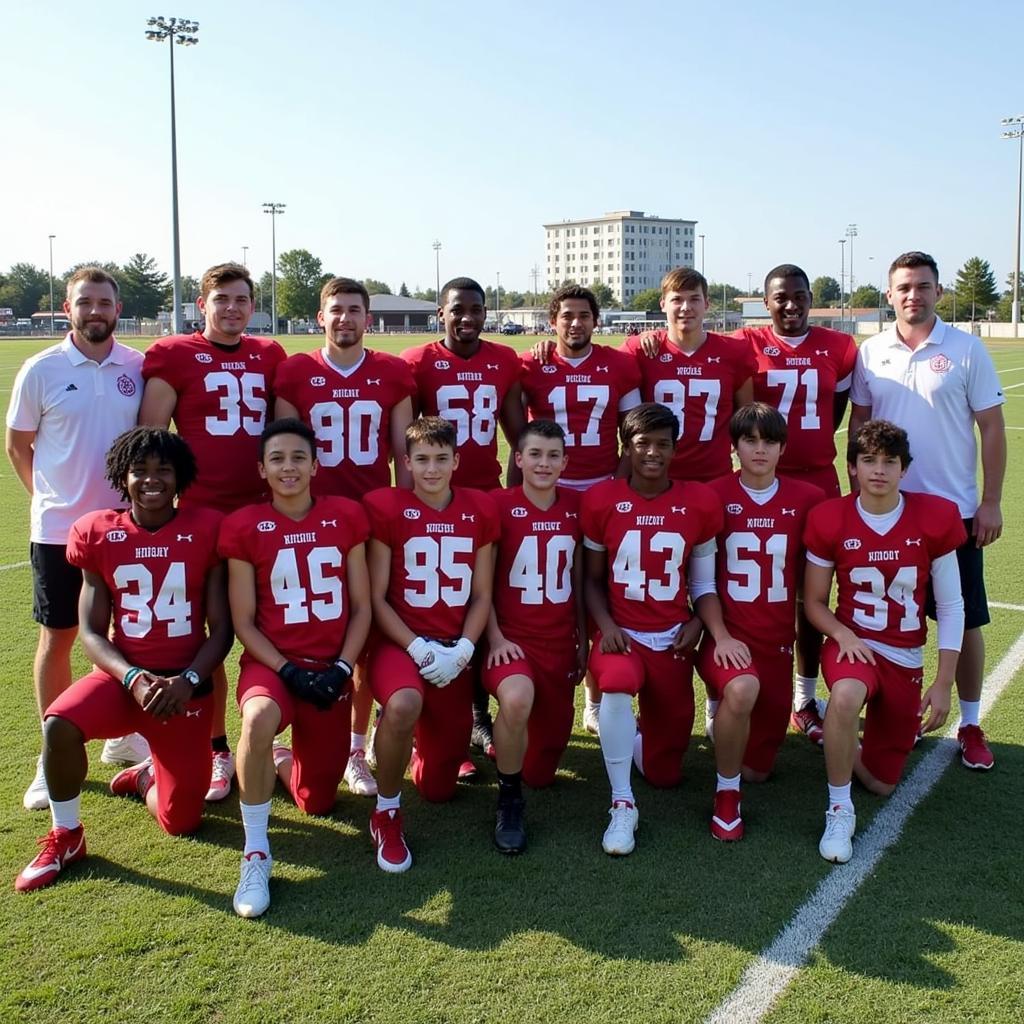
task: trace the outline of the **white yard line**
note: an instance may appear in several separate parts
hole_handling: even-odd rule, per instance
[[[863,835],[855,840],[853,858],[848,864],[833,866],[814,892],[772,942],[745,970],[737,986],[707,1019],[706,1024],[756,1024],[763,1019],[796,976],[832,924],[866,879],[871,876],[884,853],[898,839],[903,827],[920,802],[925,798],[952,762],[959,749],[954,738],[957,726],[955,721],[906,780],[902,782]],[[1024,636],[1023,632],[985,681],[981,711],[984,717],[1024,663]]]
[[[1024,612],[1024,605],[999,602],[993,601],[989,601],[988,604],[990,608],[1022,612]]]
[[[1024,371],[1024,366],[1019,367],[1009,368],[997,372],[1001,373],[1012,373],[1017,372]]]
[[[1005,391],[1011,390],[1019,388],[1024,387],[1024,382],[1022,382],[1006,386],[1002,389]]]
[[[30,561],[21,561],[23,562],[9,563],[11,564],[0,565],[0,571],[23,568],[30,566]]]

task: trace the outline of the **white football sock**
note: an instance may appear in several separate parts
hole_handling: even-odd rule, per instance
[[[53,827],[57,828],[76,829],[80,824],[80,811],[81,795],[79,794],[69,800],[63,801],[57,801],[50,799],[49,804],[51,812]]]
[[[271,800],[261,804],[246,804],[240,802],[239,807],[244,829],[245,841],[243,856],[247,856],[254,852],[261,852],[269,856],[270,852],[268,833],[269,818],[271,810]]]
[[[817,684],[817,676],[812,677],[808,676],[794,675],[794,690],[793,707],[797,712],[807,705],[810,701],[815,700]]]
[[[377,812],[392,810],[398,810],[400,807],[401,793],[393,797],[388,797],[378,794],[376,801],[376,808]]]
[[[976,726],[980,724],[980,701],[966,701],[960,700],[960,727],[972,725]]]
[[[350,752],[361,751],[365,751],[366,747],[367,737],[365,733],[360,733],[352,732],[350,739]]]
[[[741,775],[738,774],[731,778],[725,777],[719,773],[716,773],[717,780],[716,785],[716,792],[721,791],[740,791]]]
[[[841,786],[828,785],[829,799],[829,809],[839,806],[852,810],[853,808],[851,792],[851,782]]]
[[[633,762],[638,771],[643,775],[643,735],[638,729],[633,744],[633,750],[632,754]]]
[[[600,743],[612,792],[612,802],[619,801],[635,802],[630,781],[636,725],[631,695],[622,693],[602,694],[599,717]]]
[[[706,700],[706,719],[710,719],[713,720],[717,713],[720,704],[720,700],[708,698]]]
[[[602,700],[594,701],[587,697],[585,701],[585,707],[587,711],[591,711],[599,709],[601,705]]]

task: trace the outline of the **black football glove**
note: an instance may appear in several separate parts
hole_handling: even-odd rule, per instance
[[[319,673],[310,669],[302,668],[290,662],[286,662],[278,672],[279,676],[293,695],[300,699],[315,703],[315,682]]]
[[[352,676],[352,669],[347,662],[340,659],[329,668],[316,675],[311,688],[311,695],[308,699],[318,708],[322,710],[327,710],[345,694],[349,682]]]

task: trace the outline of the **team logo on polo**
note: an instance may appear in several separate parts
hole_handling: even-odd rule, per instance
[[[729,514],[736,515],[741,514],[743,510],[742,505],[735,503],[731,503],[726,506],[726,510]]]
[[[133,396],[136,392],[137,388],[135,381],[129,376],[123,374],[117,378],[117,386],[120,393],[127,397]]]
[[[775,346],[766,346],[763,350],[763,354],[767,356],[774,357],[780,355],[780,349]]]
[[[326,385],[326,378],[322,376],[315,376],[310,378],[310,384],[315,387],[322,387]]]
[[[851,551],[859,550],[862,545],[860,539],[856,538],[850,538],[844,541],[844,550]]]
[[[196,352],[195,357],[196,361],[205,364],[213,363],[213,358],[211,354],[204,352]]]
[[[623,501],[616,504],[616,511],[623,513],[629,513],[633,508],[632,502],[627,501]]]
[[[941,353],[932,356],[929,360],[929,366],[935,373],[947,373],[952,367],[952,363],[948,357]]]
[[[113,542],[121,542],[127,539],[127,532],[123,529],[114,529],[106,532],[106,540]]]
[[[257,530],[260,532],[273,532],[276,528],[276,522],[264,520],[257,523]]]
[[[408,508],[404,510],[404,517],[410,520],[415,520],[419,519],[421,514],[419,510],[414,508]]]
[[[544,364],[541,368],[543,373],[552,374],[557,372],[557,367],[551,364]]]
[[[450,363],[446,360],[437,360],[434,365],[435,365],[435,369],[442,370],[448,370],[450,367]]]
[[[672,355],[667,352],[661,354],[659,358],[661,363],[670,363],[672,360]]]
[[[511,510],[512,517],[517,518],[524,518],[528,516],[528,510],[524,507],[513,507]]]

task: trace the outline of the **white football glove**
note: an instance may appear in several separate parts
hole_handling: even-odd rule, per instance
[[[433,660],[433,649],[430,643],[423,637],[417,636],[406,649],[407,653],[416,664],[420,668],[429,663]]]
[[[434,641],[428,642],[434,656],[432,661],[422,666],[420,670],[424,679],[436,686],[443,687],[452,682],[466,667],[471,661],[475,648],[472,642],[463,636],[455,646],[450,647]]]

